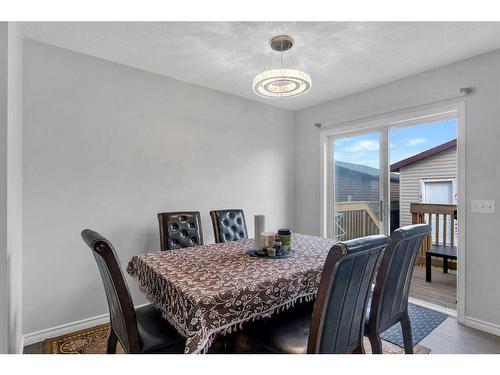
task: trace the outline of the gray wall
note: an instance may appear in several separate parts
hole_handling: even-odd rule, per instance
[[[500,326],[500,293],[492,293],[491,286],[500,285],[500,275],[497,268],[500,263],[500,253],[497,248],[500,241],[500,218],[498,213],[494,215],[483,215],[471,214],[469,203],[471,199],[493,199],[500,202],[500,174],[497,166],[500,162],[498,147],[500,143],[500,108],[498,104],[500,100],[500,50],[492,52],[356,94],[303,110],[297,113],[296,152],[296,185],[297,205],[296,230],[312,234],[320,234],[320,160],[319,131],[313,124],[319,121],[330,120],[334,122],[346,121],[433,102],[458,96],[460,87],[475,86],[478,91],[468,99],[468,120],[466,132],[466,197],[467,201],[466,214],[467,227],[466,232],[466,316]]]
[[[89,227],[98,230],[113,242],[124,266],[133,255],[160,248],[156,212],[174,210],[201,210],[206,243],[214,242],[208,210],[220,208],[244,208],[250,233],[253,237],[253,214],[268,214],[269,229],[294,225],[294,114],[290,112],[55,47],[32,41],[25,41],[23,166],[24,170],[24,332],[28,333],[105,313],[107,308],[101,283],[93,257],[80,238],[80,230]],[[136,305],[145,302],[132,280],[127,277]]]
[[[9,344],[9,278],[7,248],[7,155],[8,105],[8,82],[8,26],[7,22],[0,22],[0,353],[7,353]]]
[[[15,353],[20,351],[22,340],[22,161],[22,43],[22,37],[17,23],[0,22],[0,216],[0,353],[10,352]]]

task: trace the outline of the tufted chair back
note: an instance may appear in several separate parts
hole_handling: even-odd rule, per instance
[[[210,215],[212,220],[214,231],[215,241],[216,243],[223,242],[234,241],[248,238],[247,229],[243,210],[239,209],[228,209],[224,210],[218,210],[210,211]]]
[[[381,262],[375,285],[370,312],[369,323],[369,329],[376,329],[381,332],[390,327],[400,320],[401,316],[407,312],[408,304],[408,297],[411,279],[418,252],[425,237],[431,234],[431,226],[423,224],[408,226],[398,229],[391,234],[391,245],[387,247]]]
[[[85,229],[81,234],[84,241],[91,249],[98,266],[99,271],[102,279],[107,300],[110,316],[111,326],[123,347],[127,353],[138,352],[140,347],[140,343],[134,306],[115,251],[111,243],[100,234],[90,229]]]
[[[307,353],[333,353],[363,352],[363,342],[365,318],[371,285],[379,262],[379,258],[383,251],[390,241],[389,237],[384,235],[374,235],[336,244],[330,250],[323,269],[317,296],[313,311]]]
[[[203,245],[203,238],[200,213],[199,211],[189,212],[167,212],[158,214],[160,237],[160,247],[162,251],[189,247]]]

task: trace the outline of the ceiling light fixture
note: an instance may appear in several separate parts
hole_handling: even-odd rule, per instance
[[[301,95],[309,91],[312,85],[311,77],[306,73],[302,71],[294,69],[286,68],[283,63],[283,58],[288,57],[290,63],[289,66],[296,62],[295,58],[291,51],[294,41],[289,35],[279,35],[271,39],[270,43],[271,49],[280,53],[280,69],[275,69],[267,70],[267,63],[264,71],[256,76],[253,81],[253,89],[255,93],[261,96],[271,98],[283,98]]]

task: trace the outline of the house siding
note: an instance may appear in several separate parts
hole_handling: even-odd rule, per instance
[[[410,225],[412,221],[410,210],[410,203],[415,202],[421,202],[420,181],[423,179],[437,179],[441,178],[446,179],[453,178],[457,178],[458,171],[457,166],[457,150],[455,148],[443,152],[400,169],[400,226]]]
[[[399,201],[400,197],[400,181],[397,182],[391,181],[390,186],[390,201],[392,202]]]
[[[355,201],[379,201],[379,184],[378,179],[373,177],[364,175],[356,172],[352,172],[341,168],[336,170],[336,183],[335,190],[337,202],[345,202],[350,200]]]
[[[335,188],[336,202],[345,202],[349,201],[349,196],[351,201],[364,201],[377,202],[380,200],[379,185],[380,185],[378,177],[371,176],[340,167],[336,167],[335,178],[336,183]],[[391,193],[391,201],[399,199],[399,181],[391,181],[390,187]]]

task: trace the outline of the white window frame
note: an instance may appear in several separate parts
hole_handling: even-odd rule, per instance
[[[451,204],[456,204],[458,203],[456,178],[452,178],[447,177],[443,178],[427,178],[419,179],[419,187],[420,189],[419,194],[420,202],[423,203],[426,201],[425,198],[425,184],[427,183],[440,182],[451,182],[452,184],[452,199],[453,203]]]
[[[332,233],[328,233],[328,218],[335,212],[334,201],[334,178],[332,137],[347,136],[382,130],[388,137],[389,130],[441,120],[452,119],[457,119],[458,185],[458,232],[457,291],[457,319],[460,323],[467,324],[465,317],[466,303],[465,293],[466,245],[466,219],[465,215],[466,201],[465,140],[465,132],[467,117],[467,104],[466,97],[458,97],[453,99],[436,102],[431,104],[423,105],[383,114],[366,117],[356,120],[340,122],[324,122],[320,135],[320,198],[321,202],[320,211],[320,234],[325,237]],[[387,162],[379,164],[382,169],[385,164],[387,169],[381,172],[381,177],[387,180],[385,195],[385,201],[389,202],[389,166]],[[447,313],[454,316],[453,310],[443,309],[422,301],[414,301]],[[388,150],[381,150],[381,158],[386,156],[382,154]],[[385,220],[385,226],[389,225],[389,220]],[[390,207],[384,207],[385,213]]]

